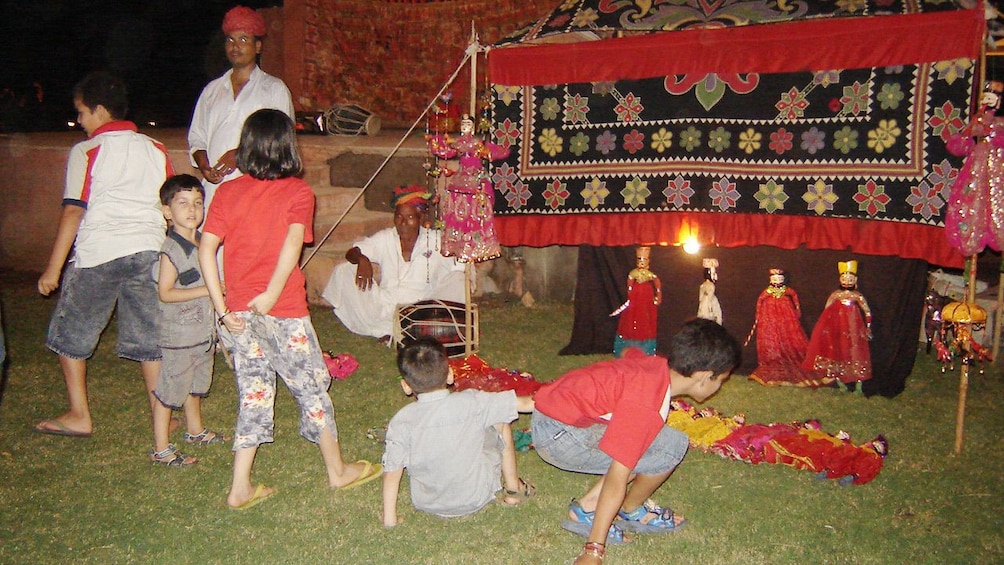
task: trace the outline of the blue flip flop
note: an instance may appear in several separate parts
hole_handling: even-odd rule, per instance
[[[673,510],[669,508],[663,508],[650,501],[646,501],[646,503],[631,512],[618,511],[618,523],[622,529],[641,534],[661,534],[678,532],[686,523],[686,519],[676,524]],[[643,518],[650,514],[654,516],[647,522],[641,522]]]
[[[576,520],[566,519],[561,523],[561,527],[565,530],[585,538],[588,538],[594,522],[595,512],[589,512],[584,510],[579,502],[573,499],[568,507],[569,511],[576,516]],[[629,543],[629,539],[625,539],[624,532],[621,528],[616,525],[612,524],[609,529],[606,541],[606,545],[615,545]]]

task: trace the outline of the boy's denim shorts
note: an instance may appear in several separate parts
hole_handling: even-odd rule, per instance
[[[531,421],[532,435],[534,448],[543,460],[554,466],[564,470],[596,475],[606,474],[612,462],[612,458],[597,447],[607,428],[605,424],[597,424],[584,428],[568,425],[534,410]],[[675,469],[682,461],[689,447],[689,439],[687,435],[667,425],[660,431],[632,471],[644,475],[657,475]]]
[[[93,355],[99,339],[117,308],[117,353],[119,357],[136,361],[156,361],[161,359],[160,346],[160,316],[157,284],[151,275],[153,267],[159,260],[159,251],[142,251],[94,267],[78,268],[70,264],[64,272],[59,299],[49,325],[46,346],[57,354],[73,359],[86,359]]]

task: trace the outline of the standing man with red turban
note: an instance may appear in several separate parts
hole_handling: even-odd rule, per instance
[[[209,83],[202,91],[196,105],[188,136],[188,140],[192,162],[201,171],[206,194],[205,205],[208,210],[218,185],[242,174],[237,170],[235,156],[241,129],[246,118],[257,110],[267,108],[281,110],[295,120],[294,111],[290,92],[283,81],[264,72],[257,65],[267,30],[264,18],[255,10],[242,6],[237,6],[227,12],[223,20],[222,29],[225,36],[225,52],[232,69]]]

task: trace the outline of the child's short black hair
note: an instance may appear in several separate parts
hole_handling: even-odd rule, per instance
[[[680,329],[670,340],[668,355],[670,369],[686,377],[691,377],[695,372],[710,370],[715,375],[731,372],[738,366],[741,358],[741,349],[736,339],[721,325],[713,321],[700,318],[694,318],[684,323]]]
[[[128,94],[126,85],[119,77],[104,71],[96,71],[88,74],[75,85],[72,92],[74,100],[78,100],[85,106],[93,111],[100,105],[105,108],[113,119],[120,120],[126,116],[128,109]]]
[[[297,176],[302,169],[302,162],[298,150],[293,121],[284,112],[273,109],[263,109],[255,112],[248,117],[243,126],[236,155],[236,164],[241,171],[259,180],[273,180]]]
[[[416,394],[446,388],[449,371],[448,357],[444,346],[435,339],[426,337],[415,340],[399,351],[397,361],[398,367],[404,380]]]
[[[161,203],[166,206],[170,204],[175,194],[182,191],[186,191],[197,190],[205,199],[205,191],[200,181],[195,176],[188,174],[180,174],[169,177],[160,188],[159,194]]]

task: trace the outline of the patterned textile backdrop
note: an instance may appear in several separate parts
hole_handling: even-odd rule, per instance
[[[494,86],[495,138],[515,149],[508,160],[497,165],[492,179],[501,195],[496,210],[498,214],[600,212],[664,210],[793,214],[905,221],[941,225],[948,190],[961,162],[945,150],[946,139],[966,126],[974,68],[973,60],[960,59],[929,64],[795,73],[676,76],[626,81],[535,87]]]
[[[922,252],[909,255],[947,264],[953,260],[941,231],[949,189],[962,163],[946,151],[946,139],[967,126],[985,25],[981,13],[947,2],[881,0],[777,2],[680,0],[640,3],[615,0],[567,0],[550,15],[505,39],[490,53],[492,137],[513,149],[508,159],[494,164],[491,176],[497,190],[495,209],[506,234],[525,233],[537,226],[563,226],[547,219],[599,214],[587,230],[603,229],[604,215],[641,213],[643,223],[659,212],[746,214],[759,218],[798,219],[804,226],[832,219],[853,233],[856,220],[877,220],[899,226],[904,240],[919,234],[940,248],[928,258]],[[724,245],[778,244],[768,241],[727,241]],[[593,243],[571,237],[562,244]],[[847,247],[846,239],[832,242],[833,248]]]

